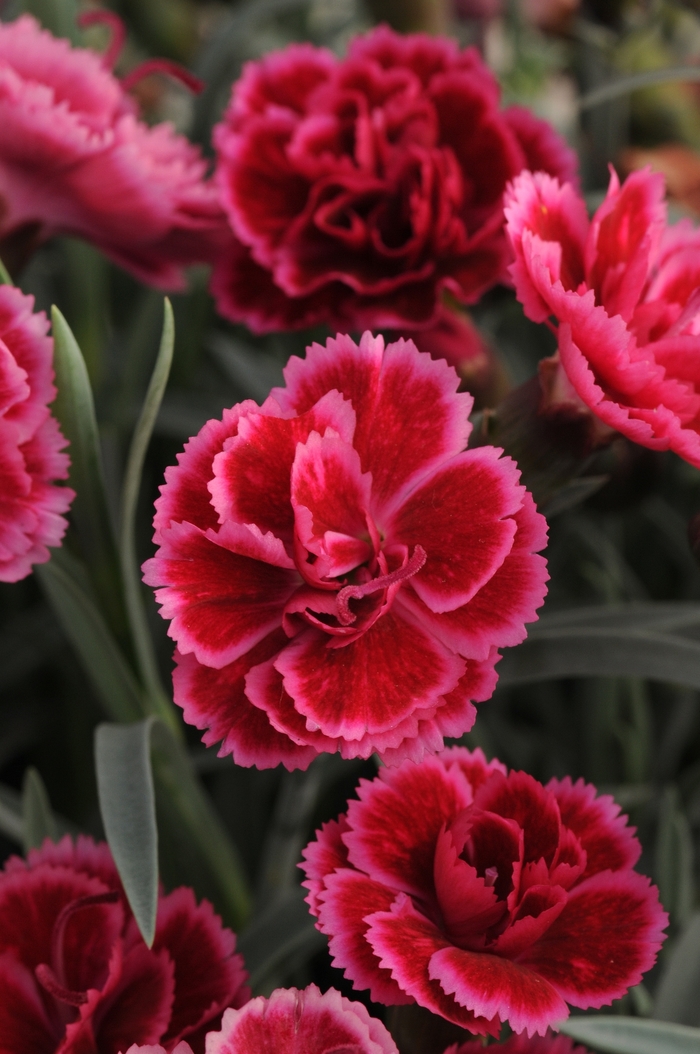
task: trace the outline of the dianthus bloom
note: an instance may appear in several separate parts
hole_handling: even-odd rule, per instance
[[[64,516],[74,496],[73,490],[55,483],[68,475],[69,457],[62,450],[67,444],[47,406],[57,395],[53,382],[53,341],[47,334],[48,322],[44,313],[32,313],[35,299],[6,284],[0,287],[0,495],[0,581],[14,582],[28,576],[33,564],[46,562],[50,556],[48,547],[60,545],[67,526]]]
[[[246,65],[221,123],[216,128],[217,176],[233,235],[214,272],[213,289],[221,313],[259,332],[327,322],[332,328],[401,327],[429,323],[437,314],[444,289],[463,302],[472,303],[505,274],[509,255],[503,229],[502,197],[507,181],[527,166],[574,179],[577,159],[551,127],[518,106],[500,112],[498,83],[473,48],[462,52],[453,41],[421,34],[402,36],[383,26],[352,42],[345,60],[307,44],[295,45]]]
[[[249,996],[241,956],[234,954],[235,936],[223,926],[207,901],[197,905],[191,889],[181,888],[159,898],[156,933],[152,950],[146,947],[126,901],[108,847],[81,836],[74,845],[67,836],[57,845],[47,840],[41,849],[29,852],[28,862],[13,856],[0,874],[0,1048],[4,1054],[118,1054],[133,1043],[159,1043],[170,1053],[185,1036],[195,1054],[204,1054],[204,1033],[218,1026],[224,1008],[242,1005]]]
[[[508,772],[498,760],[487,763],[481,751],[453,748],[417,764],[409,761],[359,785],[359,800],[350,802],[347,814],[325,825],[304,852],[310,907],[322,932],[328,935],[334,962],[359,989],[369,988],[373,1000],[389,1004],[415,1002],[472,1031],[497,1034],[501,1022],[508,1021],[514,1032],[542,1033],[568,1016],[567,1003],[580,1008],[600,1007],[623,995],[653,965],[667,918],[648,879],[632,870],[641,848],[611,796],[596,797],[595,788],[580,781],[552,780],[545,788],[525,772]]]
[[[174,695],[188,722],[207,730],[205,744],[225,740],[221,749],[241,765],[305,767],[319,751],[340,751],[343,757],[366,757],[376,750],[389,763],[441,748],[443,735],[458,736],[474,724],[474,701],[490,698],[496,681],[497,647],[519,643],[543,598],[547,576],[545,560],[534,553],[546,544],[546,524],[519,479],[516,464],[488,445],[466,452],[472,396],[458,393],[456,371],[403,341],[388,345],[367,331],[358,346],[346,335],[309,347],[305,361],[293,357],[285,369],[286,388],[275,389],[261,408],[247,401],[206,424],[167,473],[155,517],[157,553],[144,567],[177,644]]]
[[[30,249],[58,232],[83,237],[143,280],[169,289],[183,286],[182,265],[211,258],[211,239],[223,226],[216,188],[204,182],[205,164],[198,151],[166,123],[150,128],[138,119],[134,102],[96,54],[54,37],[29,16],[22,16],[11,24],[0,24],[0,256],[11,253],[20,263]]]
[[[581,400],[604,424],[644,446],[659,450],[671,449],[696,466],[700,466],[700,232],[687,221],[667,227],[663,177],[646,170],[632,173],[621,187],[613,171],[607,196],[589,224],[584,203],[574,188],[542,173],[522,173],[507,191],[505,212],[516,259],[511,271],[526,314],[535,321],[545,321],[552,315],[558,322],[558,357],[548,361],[547,402]],[[551,368],[556,365],[559,379],[552,379]]]
[[[221,1031],[209,1033],[206,1038],[206,1054],[298,1054],[338,1054],[339,1050],[357,1054],[398,1054],[395,1043],[384,1025],[370,1015],[362,1004],[348,1000],[333,988],[322,994],[314,984],[301,991],[294,989],[276,989],[269,998],[259,997],[251,1000],[241,1009],[230,1009],[224,1012]],[[144,1047],[133,1045],[125,1054],[166,1054],[160,1046]],[[184,1043],[172,1054],[191,1054],[189,1047]]]

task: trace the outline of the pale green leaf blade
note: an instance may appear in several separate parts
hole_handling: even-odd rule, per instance
[[[242,954],[249,972],[250,984],[255,994],[282,965],[302,953],[307,958],[327,945],[327,937],[317,930],[304,899],[304,890],[298,884],[285,890],[240,933],[237,943],[237,949]]]
[[[71,512],[79,533],[86,562],[103,610],[109,623],[118,635],[126,631],[126,623],[122,600],[122,590],[118,559],[105,491],[98,430],[91,386],[82,353],[62,313],[54,306],[52,310],[52,329],[54,340],[54,365],[58,394],[52,409],[69,444],[71,464],[69,482],[76,492]]]
[[[22,839],[25,853],[34,848],[39,848],[47,837],[54,842],[58,840],[59,834],[58,826],[52,810],[48,794],[38,771],[33,767],[29,767],[24,776],[22,792]]]
[[[559,1026],[560,1030],[577,1041],[602,1054],[700,1054],[700,1029],[648,1019],[626,1017],[615,1015],[601,1015],[593,1017],[572,1017]]]
[[[22,799],[20,793],[13,788],[0,783],[0,831],[4,836],[20,845],[24,844],[24,826],[22,814]]]
[[[12,286],[14,284],[10,275],[2,260],[0,258],[0,285],[8,285]]]
[[[150,740],[153,717],[130,725],[101,724],[95,735],[95,758],[100,809],[107,839],[128,900],[141,933],[148,947],[152,946],[155,933],[158,896],[157,832],[154,790],[150,756]]]
[[[139,687],[99,609],[78,578],[74,561],[62,550],[57,550],[49,563],[37,567],[35,571],[43,589],[52,605],[65,634],[74,648],[108,715],[117,721],[133,721],[143,716],[143,707]]]
[[[700,912],[696,912],[691,917],[666,963],[657,988],[654,1010],[654,1017],[659,1020],[700,1027]]]
[[[587,626],[565,628],[535,633],[521,645],[506,652],[498,668],[500,685],[509,685],[572,677],[637,677],[684,685],[700,689],[700,644],[677,635],[644,630],[627,630],[623,628],[603,626],[596,628]]]
[[[141,676],[153,709],[177,732],[180,726],[162,686],[143,603],[141,577],[136,555],[135,536],[135,518],[145,456],[167,383],[172,362],[174,345],[174,319],[170,300],[165,297],[163,329],[159,351],[140,417],[133,435],[125,473],[122,494],[119,550],[126,603],[134,648]]]

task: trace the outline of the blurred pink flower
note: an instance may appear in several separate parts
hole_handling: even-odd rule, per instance
[[[183,887],[159,898],[155,940],[151,950],[144,943],[125,898],[108,846],[81,835],[75,845],[67,835],[58,845],[46,840],[40,850],[30,850],[27,861],[11,856],[0,875],[0,1048],[4,1054],[118,1054],[132,1042],[161,1044],[170,1053],[185,1036],[195,1054],[204,1054],[204,1032],[218,1026],[224,1008],[243,1004],[249,996],[242,960],[235,952],[235,938],[204,900],[198,905],[191,889]]]
[[[212,287],[221,313],[258,331],[296,328],[323,321],[335,329],[416,327],[432,323],[439,313],[443,289],[469,304],[506,275],[508,249],[503,229],[502,197],[507,181],[523,168],[534,164],[566,179],[575,177],[576,157],[550,127],[522,109],[500,110],[498,82],[473,48],[461,52],[454,41],[420,34],[403,36],[384,26],[352,41],[345,60],[307,44],[294,45],[246,66],[214,137],[218,157],[217,176],[232,231],[230,243],[217,262]]]
[[[139,278],[163,288],[182,288],[184,264],[210,259],[224,225],[215,187],[204,180],[206,165],[198,150],[166,123],[149,128],[138,119],[135,104],[97,54],[54,37],[26,14],[12,23],[0,23],[0,256],[14,257],[19,265],[35,246],[58,232],[85,238]]]
[[[34,299],[8,284],[0,287],[0,495],[0,581],[15,582],[27,576],[34,565],[50,559],[49,547],[60,545],[67,526],[65,516],[74,496],[72,489],[55,483],[68,477],[69,457],[63,450],[67,443],[47,405],[57,396],[53,381],[53,339],[46,335],[49,327],[44,313],[32,313]]]
[[[659,450],[671,449],[693,464],[700,467],[700,231],[687,221],[667,226],[663,176],[645,170],[632,173],[621,187],[613,171],[606,199],[589,222],[583,200],[571,184],[562,184],[544,173],[521,173],[506,193],[507,228],[516,256],[511,272],[526,315],[534,321],[558,320],[558,356],[544,363],[547,405],[558,399],[588,407],[606,426],[647,447]]]
[[[166,474],[155,516],[157,554],[144,565],[145,579],[153,587],[177,645],[174,696],[188,722],[206,730],[206,745],[224,740],[221,750],[241,765],[306,767],[317,753],[339,751],[345,757],[367,757],[376,750],[388,764],[442,748],[444,736],[458,736],[473,726],[476,701],[488,699],[495,688],[498,648],[521,642],[546,593],[546,561],[536,553],[546,545],[546,524],[520,480],[516,464],[489,445],[466,451],[472,396],[458,393],[456,372],[403,340],[387,346],[367,331],[358,346],[347,335],[308,347],[305,361],[293,356],[285,369],[286,388],[275,389],[261,408],[249,401],[226,411],[222,421],[209,421]]]
[[[497,759],[487,762],[482,752],[455,746],[418,764],[408,761],[395,768],[382,768],[374,780],[362,780],[345,815],[324,825],[303,853],[309,905],[329,943],[333,960],[357,989],[369,989],[371,999],[391,1005],[414,1002],[471,1031],[496,1035],[506,1020],[514,1032],[543,1033],[569,1015],[568,1005],[598,1008],[623,995],[654,964],[668,919],[649,880],[633,870],[642,848],[611,796],[597,796],[594,786],[553,778],[545,787],[525,772],[508,771]],[[570,1044],[513,1042],[508,1054],[568,1054]]]

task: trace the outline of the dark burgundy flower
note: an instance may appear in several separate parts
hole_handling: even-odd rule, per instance
[[[119,1054],[133,1043],[160,1043],[169,1052],[185,1037],[196,1054],[204,1054],[204,1032],[218,1026],[224,1008],[242,1006],[249,996],[242,960],[235,952],[235,939],[205,901],[198,905],[191,890],[184,887],[160,896],[155,939],[152,949],[146,948],[126,901],[108,847],[81,836],[74,845],[67,836],[56,845],[47,840],[41,849],[31,851],[27,861],[11,857],[0,876],[0,1049],[3,1054]]]
[[[600,1007],[623,995],[653,965],[668,920],[648,879],[633,870],[641,847],[610,796],[597,797],[591,785],[553,780],[545,788],[525,772],[508,772],[498,760],[487,763],[481,751],[454,748],[418,764],[407,762],[359,785],[359,801],[350,801],[347,814],[325,825],[304,852],[308,902],[322,932],[328,935],[334,962],[358,988],[369,988],[373,999],[389,1004],[415,1002],[472,1031],[497,1033],[503,1020],[516,1032],[540,1033],[568,1016],[568,1004],[581,1008]]]
[[[499,648],[521,642],[544,597],[548,575],[539,551],[546,543],[546,524],[520,480],[516,464],[491,446],[466,451],[472,396],[458,393],[456,372],[403,340],[384,347],[383,339],[365,332],[359,346],[345,335],[308,349],[305,361],[293,356],[285,369],[286,388],[275,389],[261,408],[249,401],[226,411],[222,420],[208,422],[167,473],[155,519],[157,554],[143,566],[178,646],[174,689],[187,721],[206,731],[207,745],[224,740],[221,750],[242,765],[304,767],[322,750],[362,758],[377,750],[388,764],[442,748],[444,736],[460,736],[476,719],[474,703],[491,697]]]
[[[505,275],[509,252],[503,230],[502,196],[508,179],[532,164],[565,178],[575,178],[576,157],[549,126],[520,108],[500,111],[498,83],[473,48],[462,52],[452,40],[424,35],[401,36],[384,26],[352,42],[345,60],[307,44],[295,45],[247,65],[213,138],[218,152],[217,176],[232,231],[230,244],[217,263],[212,286],[220,312],[261,332],[325,322],[338,329],[417,326],[431,323],[439,309],[443,289],[469,304]]]

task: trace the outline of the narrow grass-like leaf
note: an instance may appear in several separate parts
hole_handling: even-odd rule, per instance
[[[596,628],[586,626],[536,632],[519,647],[507,651],[498,667],[501,686],[572,677],[600,677],[615,676],[643,678],[700,688],[700,644],[672,634],[600,626]]]
[[[52,307],[52,330],[54,338],[54,364],[58,394],[53,406],[53,410],[70,445],[71,464],[69,482],[76,492],[71,512],[79,533],[83,553],[104,615],[120,641],[126,633],[126,622],[118,557],[105,492],[98,432],[92,392],[83,356],[70,328],[58,308]]]
[[[153,712],[159,714],[177,734],[181,728],[162,685],[143,603],[141,579],[135,548],[135,519],[144,461],[171,368],[174,344],[174,320],[170,301],[166,298],[164,302],[164,319],[160,348],[141,413],[133,435],[123,483],[119,550],[126,603],[133,643],[141,677]]]
[[[673,785],[665,789],[661,803],[655,851],[655,872],[662,903],[671,916],[672,922],[683,927],[691,916],[694,893],[693,839],[687,820],[680,807],[678,791]]]
[[[611,83],[602,86],[582,96],[578,104],[580,110],[586,110],[629,94],[635,91],[661,84],[676,82],[695,82],[700,81],[700,69],[696,66],[682,66],[656,70],[650,70],[617,79]]]
[[[327,938],[316,929],[304,900],[304,890],[297,885],[285,890],[261,913],[255,917],[238,938],[237,948],[242,954],[250,976],[250,983],[254,993],[260,989],[267,978],[286,961],[302,952],[309,956],[326,946]]]
[[[228,925],[238,932],[245,924],[250,913],[250,896],[240,860],[227,832],[195,773],[185,748],[162,721],[155,720],[152,727],[152,758],[157,790],[167,795],[169,804],[176,810],[192,851],[198,853],[215,882],[219,892],[217,905]]]
[[[157,833],[154,790],[150,756],[150,740],[153,717],[130,725],[101,724],[95,732],[95,759],[100,809],[107,839],[128,900],[141,933],[148,947],[152,946],[155,933],[158,893]]]
[[[8,285],[12,286],[14,284],[10,275],[1,259],[0,260],[0,285]]]
[[[76,652],[99,697],[106,712],[113,720],[133,721],[143,716],[143,704],[140,690],[133,675],[99,609],[79,578],[74,563],[63,550],[56,550],[51,561],[36,568],[36,573],[65,633]]]
[[[698,996],[700,989],[700,912],[696,912],[691,918],[676,944],[661,976],[657,989],[653,1013],[654,1017],[659,1020],[694,1026],[700,1025],[700,1000]]]
[[[24,844],[24,826],[22,814],[22,802],[21,795],[13,788],[0,784],[0,831],[4,836],[20,845]]]
[[[528,634],[530,638],[556,630],[574,627],[596,629],[604,627],[623,630],[648,629],[663,632],[678,630],[700,625],[700,604],[688,601],[672,602],[639,601],[623,604],[601,605],[588,605],[544,614],[538,621],[530,626]]]
[[[577,1041],[602,1054],[700,1054],[700,1029],[647,1019],[626,1017],[617,1015],[602,1015],[589,1017],[578,1016],[570,1018],[557,1027]]]
[[[47,837],[56,842],[59,836],[58,827],[51,806],[47,791],[39,773],[33,766],[26,770],[23,782],[22,793],[22,840],[25,853],[34,848],[39,848]]]

